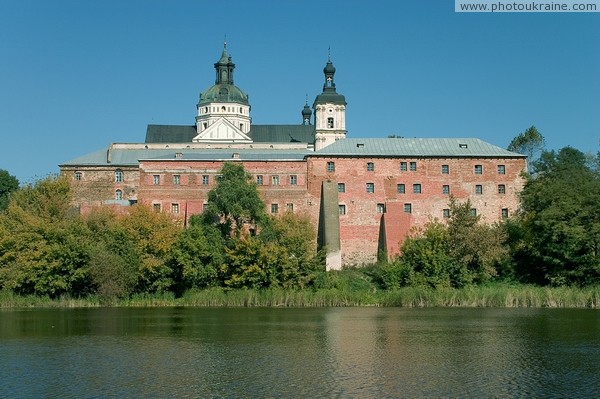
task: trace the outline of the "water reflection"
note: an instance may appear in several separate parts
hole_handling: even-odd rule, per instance
[[[371,398],[430,397],[599,397],[600,389],[596,381],[600,368],[600,313],[592,310],[524,309],[410,309],[388,308],[274,309],[221,309],[191,308],[14,310],[0,312],[0,398],[75,397],[225,397],[229,398],[282,397],[348,397]]]

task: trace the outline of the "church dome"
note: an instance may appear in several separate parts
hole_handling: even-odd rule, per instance
[[[248,95],[236,86],[231,84],[216,84],[200,94],[198,105],[200,106],[205,104],[217,102],[222,103],[236,103],[245,105],[249,105]]]

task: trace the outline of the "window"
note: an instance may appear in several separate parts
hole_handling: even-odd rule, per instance
[[[179,185],[180,183],[180,175],[173,175],[173,184],[175,185]]]
[[[504,175],[506,172],[506,170],[505,165],[498,165],[498,174],[500,174]]]
[[[443,194],[448,195],[450,194],[450,186],[448,185],[443,185]]]
[[[449,165],[442,165],[442,174],[449,174]]]
[[[123,198],[123,191],[121,190],[116,190],[115,195],[115,199],[118,200],[122,200]]]
[[[400,194],[404,194],[405,192],[405,184],[397,184],[397,192]]]
[[[417,169],[417,163],[415,162],[410,162],[410,171],[416,171]]]
[[[401,162],[400,165],[400,171],[407,171],[407,162]]]
[[[179,204],[177,203],[172,203],[171,206],[171,212],[175,214],[178,214],[179,212]]]
[[[447,209],[443,209],[443,217],[447,219],[448,218],[450,217],[450,209],[446,208]]]
[[[366,192],[369,193],[374,193],[375,189],[374,188],[374,183],[366,183]]]
[[[345,183],[338,183],[338,192],[342,192],[341,193],[345,192]]]
[[[256,177],[256,181],[257,185],[263,185],[263,176],[261,175],[257,175]]]
[[[161,210],[161,204],[159,203],[154,203],[153,206],[153,210],[156,212],[160,212]]]
[[[339,214],[341,215],[345,215],[346,213],[346,205],[342,204],[339,204],[338,206]]]
[[[327,163],[327,172],[334,172],[335,170],[335,162],[331,161],[330,161],[328,162]]]
[[[506,188],[504,184],[499,184],[498,187],[498,193],[501,194],[505,194],[506,192]]]
[[[478,194],[479,195],[483,193],[483,189],[482,185],[476,185],[475,188],[475,194]]]
[[[470,210],[470,214],[472,217],[476,217],[477,216],[477,212],[476,208],[471,208]]]
[[[279,176],[277,175],[273,175],[271,181],[272,185],[279,185]]]
[[[78,171],[76,172],[75,172],[74,176],[75,180],[80,181],[82,178],[82,173]]]
[[[420,194],[421,192],[421,184],[413,184],[413,193]]]
[[[271,213],[273,214],[277,214],[278,212],[278,204],[274,203],[272,204],[271,205]]]
[[[327,120],[327,127],[330,128],[334,128],[334,118],[332,117],[328,117]]]
[[[295,175],[291,175],[290,178],[290,184],[293,185],[297,185],[297,176]]]
[[[368,162],[367,165],[367,171],[374,171],[374,163],[372,162]]]
[[[381,203],[378,203],[376,209],[378,214],[382,214],[385,213],[385,204]]]
[[[509,212],[508,208],[502,208],[501,213],[503,219],[505,219],[509,217]]]
[[[118,168],[115,172],[115,181],[116,183],[120,183],[123,182],[123,171],[119,169]]]
[[[153,184],[155,185],[159,185],[160,183],[160,175],[153,175]]]
[[[474,169],[474,173],[477,174],[482,174],[483,170],[483,169],[482,165],[475,165]]]
[[[207,175],[203,175],[202,178],[202,185],[208,185],[209,183],[209,176]]]
[[[404,206],[404,212],[407,213],[412,213],[412,204],[408,203],[405,203]]]
[[[294,209],[293,204],[294,203],[287,203],[286,206],[286,212],[293,212]]]

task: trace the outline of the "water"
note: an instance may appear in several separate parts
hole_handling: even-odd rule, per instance
[[[600,313],[594,310],[546,309],[417,309],[383,308],[281,309],[174,308],[123,309],[22,310],[0,310],[0,398],[318,398],[529,397],[535,398],[600,397]]]

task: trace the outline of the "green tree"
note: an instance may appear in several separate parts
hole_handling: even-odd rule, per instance
[[[9,174],[6,170],[0,169],[0,212],[6,209],[8,205],[9,200],[9,196],[12,192],[16,191],[19,187],[19,182],[17,178]]]
[[[588,157],[581,152],[570,147],[566,147],[557,152],[544,152],[535,166],[538,174],[527,181],[521,195],[522,210],[520,216],[520,226],[511,226],[509,243],[516,263],[516,270],[519,277],[528,282],[557,285],[570,284],[582,285],[598,283],[600,276],[600,212],[598,212],[598,200],[600,196],[600,176],[598,170],[591,167]]]
[[[533,164],[537,161],[538,157],[545,147],[545,139],[533,124],[532,126],[515,137],[511,142],[507,148],[510,151],[516,152],[528,156],[528,169],[531,173]]]
[[[204,213],[205,223],[216,225],[224,237],[239,236],[245,225],[255,228],[266,219],[264,204],[260,197],[255,183],[251,182],[251,175],[246,172],[241,164],[228,162],[223,165],[215,188],[208,193],[208,205]]]

